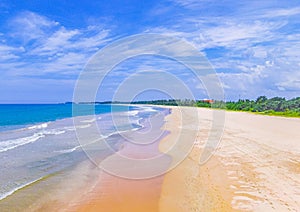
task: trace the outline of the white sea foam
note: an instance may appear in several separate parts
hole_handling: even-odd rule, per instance
[[[24,145],[31,143],[32,143],[43,137],[45,137],[45,135],[41,133],[35,133],[31,136],[21,138],[13,139],[4,141],[0,141],[0,152],[4,152],[18,147]]]
[[[150,112],[155,112],[158,111],[152,108],[154,107],[149,106],[144,106],[141,108],[145,111]]]
[[[141,125],[141,120],[142,122],[143,118],[139,118],[136,122],[136,125],[140,126],[142,128],[146,127],[142,124]],[[138,127],[137,129],[139,129]]]
[[[52,129],[46,130],[42,129],[40,132],[34,133],[34,134],[30,136],[13,139],[8,140],[0,141],[0,152],[4,152],[9,150],[17,148],[17,147],[32,143],[46,136],[47,135],[58,135],[63,134],[67,131],[58,129]],[[46,128],[46,124],[39,126],[45,128]],[[36,128],[30,128],[33,129],[38,129]]]
[[[96,121],[96,119],[94,117],[93,119],[89,119],[80,121],[82,123],[92,123]]]
[[[129,111],[126,113],[130,116],[135,116],[141,111],[137,110],[131,110],[133,111]]]
[[[38,181],[42,179],[42,178],[42,177],[35,180],[29,182],[21,185],[13,189],[12,190],[2,194],[0,194],[0,200],[1,200],[11,195],[17,191],[29,185]]]
[[[71,131],[75,131],[77,129],[73,126],[69,127],[64,127],[64,130]]]
[[[75,151],[79,148],[81,148],[81,145],[77,146],[76,147],[64,150],[57,151],[57,152],[62,153],[70,153]]]
[[[42,132],[44,135],[58,135],[63,134],[67,131],[63,130],[54,129],[50,130],[46,130]]]
[[[46,123],[41,123],[43,124],[34,125],[27,128],[28,129],[43,129],[48,127],[48,124]]]
[[[123,133],[126,133],[131,131],[135,131],[139,129],[140,128],[133,128],[129,130],[121,130],[110,133],[106,135],[102,135],[97,139],[91,141],[87,143],[83,144],[79,146],[73,147],[75,148],[60,151],[60,152],[65,153],[72,152],[79,148],[80,147],[84,148],[83,149],[87,146],[94,144],[100,141],[104,141],[102,140],[109,138],[110,136],[119,135]]]
[[[84,125],[76,125],[76,128],[83,129],[91,127],[91,124],[88,124]]]

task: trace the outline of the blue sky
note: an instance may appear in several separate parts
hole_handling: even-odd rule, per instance
[[[1,0],[0,5],[0,103],[43,103],[71,101],[75,84],[78,76],[89,59],[93,55],[101,48],[117,39],[140,33],[159,33],[165,35],[174,36],[185,40],[193,45],[207,57],[219,76],[225,91],[225,99],[234,100],[240,97],[253,99],[260,95],[273,96],[282,96],[289,99],[300,95],[300,2],[296,0],[287,1],[267,0],[262,1],[206,0],[190,0],[142,1],[138,0],[124,1],[117,0],[103,1],[66,1],[61,0],[47,1],[29,0],[25,1],[9,0]],[[179,78],[187,83],[198,99],[207,97],[202,85],[193,83],[193,76],[187,77],[182,73],[186,70],[173,62],[154,57],[150,58],[141,57],[126,61],[116,68],[116,72],[130,73],[134,70],[149,71],[177,69]],[[98,100],[106,100],[110,99],[116,85],[122,81],[122,74],[115,74],[109,78],[98,96]],[[154,95],[148,94],[150,99]]]

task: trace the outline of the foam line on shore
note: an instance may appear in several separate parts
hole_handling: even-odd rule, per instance
[[[13,189],[12,190],[5,193],[0,196],[0,201],[4,199],[18,191],[39,181],[45,178],[46,177],[41,177],[37,179],[21,185]]]

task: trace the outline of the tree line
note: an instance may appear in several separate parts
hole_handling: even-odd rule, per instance
[[[260,96],[255,100],[244,99],[240,99],[237,101],[226,101],[228,102],[213,100],[187,100],[189,99],[181,100],[170,99],[168,100],[159,100],[143,101],[139,101],[131,102],[131,104],[146,104],[158,105],[181,106],[192,106],[212,108],[216,108],[237,111],[245,111],[271,115],[276,115],[296,117],[300,116],[300,97],[295,98],[288,100],[282,97],[278,97],[268,98],[265,96]]]

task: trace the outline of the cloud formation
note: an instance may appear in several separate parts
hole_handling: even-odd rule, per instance
[[[75,16],[65,11],[68,17],[64,17],[56,10],[59,6],[53,5],[54,9],[48,13],[44,11],[25,9],[21,7],[11,14],[6,12],[6,20],[0,23],[0,91],[6,93],[7,97],[2,96],[0,102],[17,101],[19,97],[15,93],[14,87],[19,85],[19,89],[27,85],[28,95],[36,90],[30,84],[42,85],[50,87],[54,85],[61,88],[69,99],[72,95],[71,91],[80,72],[91,56],[106,45],[119,38],[138,33],[157,33],[181,38],[193,45],[208,58],[220,77],[225,90],[227,99],[248,98],[254,98],[262,94],[273,96],[277,95],[291,98],[298,95],[300,90],[299,62],[300,42],[300,4],[296,1],[282,2],[269,0],[265,1],[250,1],[244,4],[231,0],[220,1],[176,0],[166,0],[159,3],[150,0],[145,7],[127,4],[128,13],[120,6],[114,5],[114,10],[110,10],[102,3],[96,4]],[[185,76],[185,71],[169,61],[154,63],[155,59],[148,57],[115,68],[115,82],[119,82],[131,73],[133,69],[142,71],[165,70],[177,69],[183,79],[193,83],[193,76]],[[6,2],[5,11],[9,11],[12,6]],[[194,84],[195,91],[203,86]],[[34,101],[38,101],[41,96],[37,95]],[[132,15],[139,14],[139,19]],[[102,10],[103,14],[96,15]],[[51,93],[51,88],[46,91]]]

